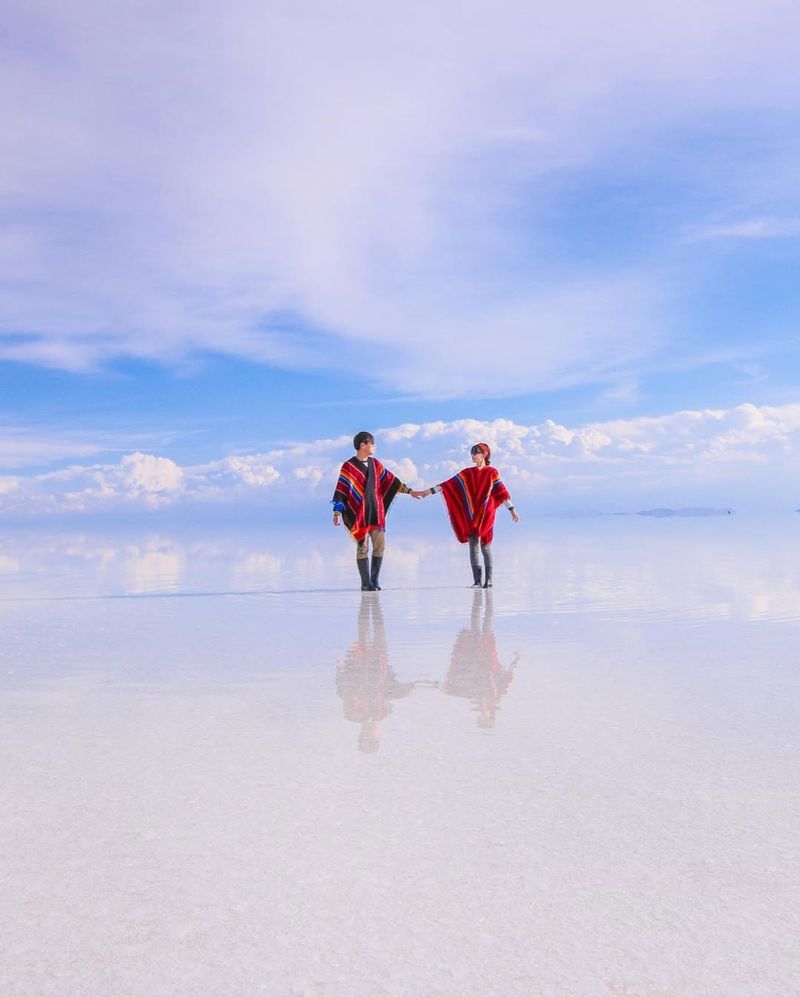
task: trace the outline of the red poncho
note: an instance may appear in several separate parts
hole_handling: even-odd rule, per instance
[[[496,508],[511,497],[496,468],[487,465],[480,469],[473,466],[464,469],[441,485],[454,533],[461,544],[467,542],[471,534],[477,534],[482,544],[492,543]]]
[[[332,501],[335,509],[342,513],[344,523],[354,540],[361,541],[371,529],[385,529],[385,517],[390,505],[403,483],[375,458],[370,457],[367,462],[372,462],[372,473],[368,476],[353,457],[342,465]]]

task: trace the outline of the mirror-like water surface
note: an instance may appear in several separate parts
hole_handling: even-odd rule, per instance
[[[472,592],[465,550],[443,537],[390,538],[380,594],[357,592],[352,550],[342,536],[17,533],[0,537],[0,676],[3,696],[4,812],[0,846],[4,876],[2,992],[20,997],[54,995],[441,995],[788,995],[800,992],[798,740],[800,601],[800,546],[794,520],[768,526],[741,521],[649,522],[628,519],[530,525],[495,540],[495,589]]]

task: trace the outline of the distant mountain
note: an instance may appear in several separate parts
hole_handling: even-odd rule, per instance
[[[735,510],[727,508],[714,508],[698,507],[696,508],[681,508],[677,509],[667,508],[659,508],[639,511],[635,515],[661,518],[672,517],[701,517],[724,516],[732,515]]]

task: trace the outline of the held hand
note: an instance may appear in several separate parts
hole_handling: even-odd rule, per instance
[[[424,498],[425,496],[429,494],[429,490],[411,490],[410,494],[413,498],[418,499]]]

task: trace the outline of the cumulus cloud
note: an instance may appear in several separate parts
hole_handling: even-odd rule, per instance
[[[126,493],[135,498],[144,497],[146,501],[161,501],[162,497],[179,492],[183,482],[183,471],[175,462],[168,458],[137,453],[125,456],[122,460],[120,479],[122,486]]]
[[[215,480],[221,483],[240,482],[248,486],[263,487],[273,484],[281,474],[262,456],[249,457],[233,456],[199,469],[195,474],[195,478],[210,480]]]
[[[396,462],[394,466],[394,471],[406,484],[413,485],[420,483],[420,478],[418,470],[411,458],[405,457]]]
[[[18,478],[22,492],[49,511],[67,510],[82,511],[98,508],[112,508],[131,505],[154,509],[171,504],[182,490],[184,472],[174,461],[168,458],[136,452],[125,456],[115,465],[73,466],[27,479]]]
[[[796,103],[795,6],[787,1],[707,3],[701,9],[619,0],[604,4],[454,3],[291,5],[200,1],[190,6],[33,0],[8,15],[1,69],[4,217],[9,220],[0,243],[0,357],[79,370],[120,355],[174,360],[204,349],[290,367],[360,368],[396,389],[433,395],[524,391],[605,376],[645,353],[667,333],[664,280],[655,265],[554,258],[546,233],[553,223],[555,181],[569,182],[619,161],[639,161],[642,176],[655,143],[672,148],[674,134],[738,112],[792,111]],[[473,360],[489,343],[494,357],[476,387]],[[700,182],[720,196],[719,174]]]
[[[691,505],[703,500],[730,506],[737,495],[773,501],[785,483],[788,489],[800,470],[800,403],[765,407],[746,403],[730,409],[685,410],[663,415],[568,426],[549,420],[527,425],[500,418],[488,421],[466,419],[395,426],[376,431],[379,458],[406,483],[416,487],[438,483],[469,464],[469,446],[479,439],[492,447],[493,461],[514,493],[535,505],[603,501],[624,507],[642,495]],[[233,455],[202,465],[180,466],[170,458],[138,452],[124,456],[117,464],[78,465],[34,475],[0,478],[0,511],[24,513],[124,509],[154,510],[189,504],[281,506],[295,508],[327,501],[340,464],[352,451],[350,440],[344,437],[300,443],[263,454]]]

